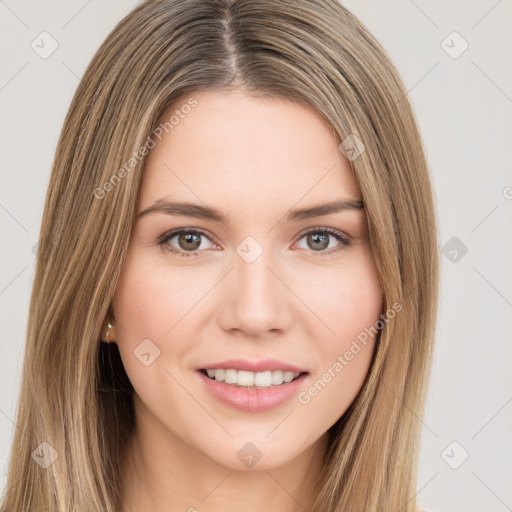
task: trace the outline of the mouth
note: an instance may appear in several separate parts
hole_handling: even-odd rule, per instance
[[[305,386],[310,372],[304,371],[296,372],[280,370],[268,370],[256,372],[245,370],[240,370],[229,368],[201,368],[195,372],[208,394],[225,405],[243,412],[262,413],[278,407],[287,403]]]
[[[253,389],[260,389],[271,388],[295,381],[309,372],[294,372],[281,370],[256,372],[232,369],[200,369],[199,371],[209,379],[215,381],[224,383],[235,387]]]
[[[310,373],[303,367],[291,364],[284,360],[274,359],[257,360],[245,359],[231,359],[222,361],[203,363],[197,367],[195,372],[207,393],[218,401],[233,408],[247,412],[264,412],[289,402],[307,383]]]

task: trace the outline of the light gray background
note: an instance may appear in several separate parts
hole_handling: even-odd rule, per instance
[[[419,504],[430,511],[500,512],[512,509],[512,386],[511,371],[512,289],[512,239],[510,227],[512,212],[512,31],[512,0],[491,0],[347,0],[342,3],[358,15],[389,52],[405,82],[424,138],[434,183],[439,217],[439,237],[447,252],[442,258],[441,296],[434,367],[423,431],[417,488]],[[0,348],[0,489],[3,489],[9,447],[15,427],[14,421],[22,367],[29,298],[33,279],[34,255],[54,150],[70,100],[93,53],[118,21],[139,3],[134,0],[65,0],[55,1],[0,0],[0,118],[1,164],[0,219],[2,258],[0,269],[0,307],[2,334]],[[59,42],[59,48],[45,60],[30,47],[44,30]],[[470,46],[456,59],[447,54],[461,48],[462,40],[452,36],[442,43],[455,30]]]

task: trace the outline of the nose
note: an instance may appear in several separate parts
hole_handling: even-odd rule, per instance
[[[292,322],[290,291],[282,281],[286,280],[280,275],[278,262],[270,256],[271,250],[264,250],[256,260],[249,262],[237,254],[234,255],[234,268],[227,276],[220,302],[218,321],[221,328],[226,331],[237,332],[242,332],[249,337],[260,338],[277,335],[288,330]]]

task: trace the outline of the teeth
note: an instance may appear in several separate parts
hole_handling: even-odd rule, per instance
[[[234,373],[235,379],[234,383],[235,383],[241,386],[245,386],[249,387],[255,385],[255,373],[248,371],[241,371],[229,370]]]
[[[254,374],[254,385],[258,387],[270,387],[272,384],[272,372],[268,371],[264,371],[266,372],[259,372]]]
[[[284,372],[283,378],[284,380],[284,382],[288,382],[292,381],[295,375],[294,373],[290,372]]]
[[[225,371],[224,382],[227,384],[236,384],[237,382],[237,370],[228,369],[226,370]]]
[[[301,374],[292,372],[274,371],[254,372],[231,369],[208,369],[206,371],[208,376],[214,380],[244,387],[255,387],[262,388],[279,385],[290,382]]]
[[[284,379],[283,378],[284,372],[282,371],[275,371],[273,372],[272,373],[272,384],[274,385],[278,385],[282,383],[283,383]]]

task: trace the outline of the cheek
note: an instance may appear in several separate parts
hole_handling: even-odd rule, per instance
[[[328,328],[322,327],[323,335],[319,336],[317,331],[311,330],[310,338],[316,345],[309,348],[311,354],[316,354],[315,374],[311,376],[308,386],[298,398],[299,403],[313,414],[321,416],[326,428],[334,423],[346,410],[356,397],[367,374],[374,350],[377,337],[378,321],[382,312],[383,295],[377,271],[371,255],[358,259],[358,263],[334,273],[317,274],[313,287],[308,292],[311,308]],[[314,321],[316,330],[319,324]]]
[[[195,344],[186,331],[186,315],[198,298],[198,291],[191,287],[186,275],[164,266],[153,258],[133,250],[128,256],[119,279],[114,298],[114,308],[117,342],[124,368],[138,396],[144,405],[140,410],[145,411],[147,406],[156,416],[162,415],[161,404],[166,403],[182,410],[186,407],[188,397],[182,393],[172,377],[188,352],[194,349]],[[171,419],[167,418],[168,422],[172,423]]]
[[[137,340],[147,338],[156,338],[163,328],[164,310],[173,310],[164,305],[168,298],[162,296],[163,291],[154,273],[150,271],[142,272],[143,266],[134,261],[128,261],[123,270],[114,297],[114,309],[116,320],[123,327],[116,330],[120,343],[125,344],[127,339]]]
[[[342,281],[338,281],[338,286],[332,289],[332,303],[337,305],[332,311],[332,320],[336,334],[342,345],[346,344],[347,340],[352,340],[376,324],[382,311],[383,303],[383,296],[377,272],[373,267],[366,266],[361,268],[356,268]]]
[[[351,340],[376,323],[383,309],[383,293],[378,274],[372,255],[367,251],[361,251],[345,262],[336,269],[330,268],[316,270],[314,278],[297,285],[298,294],[306,298],[306,302],[313,314],[312,319],[317,318],[321,323],[321,332],[316,320],[305,324],[309,330],[309,339],[318,341],[320,332],[322,340],[321,347],[317,346],[313,348],[313,353],[319,350],[325,354],[337,353],[345,347],[350,345]]]
[[[133,341],[148,338],[157,340],[161,343],[169,332],[180,320],[200,297],[201,290],[191,286],[190,275],[180,272],[169,266],[162,265],[161,261],[139,254],[134,251],[134,255],[128,258],[121,274],[114,297],[114,310],[116,318],[123,324],[124,329],[118,335],[122,344],[129,338]]]
[[[125,370],[135,388],[141,395],[156,390],[162,390],[162,384],[159,380],[164,370],[172,372],[186,363],[188,355],[196,349],[200,338],[194,339],[196,332],[191,332],[190,317],[198,311],[196,307],[211,286],[211,276],[203,275],[199,272],[180,271],[160,257],[133,249],[128,255],[117,285],[113,302],[116,325],[117,342]],[[149,365],[144,366],[144,357]],[[142,356],[149,352],[149,356]]]
[[[172,276],[165,276],[159,267],[141,255],[129,253],[115,292],[113,304],[116,323],[116,340],[126,372],[136,389],[142,391],[155,383],[151,384],[164,360],[164,355],[166,335],[183,315],[180,294],[175,291],[181,289],[181,284],[172,280]],[[150,365],[144,366],[144,356]],[[142,355],[149,353],[149,357]]]

